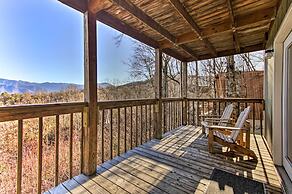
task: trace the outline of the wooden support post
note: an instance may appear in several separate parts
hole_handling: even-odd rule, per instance
[[[155,98],[157,99],[157,103],[155,106],[155,138],[160,139],[162,138],[162,99],[161,101],[162,95],[162,52],[160,49],[156,49],[155,52]]]
[[[181,65],[181,95],[180,95],[183,100],[182,103],[182,123],[183,125],[187,125],[187,62],[182,62]]]
[[[88,107],[84,111],[84,119],[83,126],[84,124],[83,152],[82,173],[87,175],[91,175],[95,173],[96,169],[97,151],[97,115],[98,111],[97,106],[97,44],[96,19],[96,15],[88,11],[84,13],[84,57],[85,55],[84,64],[84,101],[88,103]]]

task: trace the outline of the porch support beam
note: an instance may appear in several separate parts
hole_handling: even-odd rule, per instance
[[[97,91],[97,47],[96,16],[93,12],[88,11],[84,13],[84,76],[84,101],[88,103],[88,107],[84,111],[84,121],[83,125],[84,127],[82,147],[83,158],[82,165],[82,173],[87,175],[91,175],[95,173],[96,168],[97,146]]]
[[[182,123],[183,125],[187,125],[187,94],[187,64],[189,63],[185,62],[181,62],[181,90],[180,95],[183,100],[182,103]]]
[[[87,1],[83,0],[82,1],[78,0],[57,0],[60,2],[74,9],[83,13],[85,13],[87,9]]]
[[[174,46],[178,46],[176,44],[176,37],[173,35],[158,23],[144,12],[132,3],[128,2],[125,0],[110,0],[114,3],[126,10],[134,16],[152,29],[160,34],[170,41]],[[199,58],[198,57],[192,50],[184,45],[179,45],[178,47],[182,48],[185,52],[195,59]]]
[[[162,124],[162,51],[159,49],[155,49],[155,78],[154,82],[155,88],[155,98],[157,99],[157,103],[155,106],[155,138],[160,139],[162,138],[162,129],[163,131]]]
[[[216,57],[217,55],[215,48],[213,46],[205,36],[204,38],[201,30],[197,24],[179,0],[169,0],[170,2],[181,16],[183,17],[192,28],[195,33],[196,33],[198,38],[203,41],[206,46],[213,56]]]
[[[233,9],[231,0],[227,0],[227,6],[228,8],[231,21],[231,25],[233,33],[233,39],[236,52],[240,52],[240,46],[239,39],[236,27],[236,23]]]
[[[93,12],[91,13],[96,13],[110,6],[110,2],[109,2],[105,0],[90,0],[88,4],[88,7],[89,11]]]

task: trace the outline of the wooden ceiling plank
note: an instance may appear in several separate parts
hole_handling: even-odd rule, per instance
[[[227,0],[227,6],[228,8],[231,21],[231,23],[233,34],[233,40],[235,47],[236,51],[239,52],[240,52],[240,44],[237,31],[236,27],[236,23],[233,9],[231,0]]]
[[[217,56],[216,50],[206,37],[203,37],[203,34],[201,30],[197,24],[181,3],[179,0],[169,0],[170,2],[178,12],[187,22],[192,28],[197,35],[199,39],[203,41],[206,46],[214,57]]]
[[[133,28],[127,24],[121,21],[105,11],[101,11],[96,14],[97,18],[97,20],[121,32],[122,33],[127,35],[137,40],[154,48],[159,48],[159,43],[146,35]],[[173,49],[163,49],[163,52],[168,55],[178,59],[185,62],[186,58],[177,52],[172,50]]]
[[[241,28],[246,28],[252,25],[259,24],[271,21],[272,14],[271,14],[273,10],[272,8],[267,8],[269,9],[264,9],[259,11],[254,14],[246,16],[247,15],[239,16],[237,18],[237,26],[236,28],[237,30]],[[202,29],[202,32],[203,36],[201,37],[207,37],[221,35],[219,34],[225,33],[232,30],[230,27],[230,21],[221,24],[217,26],[212,26]],[[177,37],[177,45],[184,44],[196,41],[200,40],[199,39],[196,35],[196,33],[192,31],[193,32],[188,32]],[[173,46],[174,45],[167,40],[164,40],[159,42],[161,48],[169,48]]]
[[[171,42],[176,46],[176,37],[173,35],[159,24],[153,19],[149,16],[143,11],[135,5],[124,0],[109,0],[112,2],[121,7],[133,15],[138,19],[151,28],[163,36]],[[185,46],[181,45],[179,45],[183,50],[191,56],[195,58],[197,58],[197,55],[190,49]]]

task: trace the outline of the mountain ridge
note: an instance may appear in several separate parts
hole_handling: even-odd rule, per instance
[[[82,91],[84,86],[80,84],[66,83],[45,82],[41,83],[25,81],[21,80],[13,80],[0,78],[0,93],[5,93],[3,92],[12,93],[26,93],[47,92],[58,92],[63,91],[71,87],[74,87]],[[113,85],[110,84],[105,82],[101,82],[103,83],[98,83],[98,87],[101,88],[105,88]]]

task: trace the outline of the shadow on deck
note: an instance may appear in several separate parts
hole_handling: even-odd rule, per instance
[[[48,191],[47,193],[204,193],[210,181],[210,177],[214,168],[220,169],[231,173],[259,181],[264,183],[267,193],[281,193],[281,185],[270,154],[264,142],[263,138],[259,135],[251,136],[251,148],[257,155],[259,159],[258,162],[245,160],[240,160],[233,158],[229,158],[221,154],[209,154],[207,148],[207,139],[201,133],[200,129],[193,126],[185,126],[167,133],[161,141],[157,140],[153,140],[140,146],[97,167],[97,172],[95,176],[89,177],[82,175],[77,176],[72,179],[67,181]],[[221,150],[222,148],[218,145],[214,149]]]

